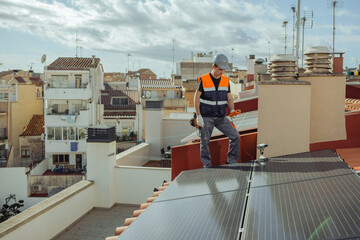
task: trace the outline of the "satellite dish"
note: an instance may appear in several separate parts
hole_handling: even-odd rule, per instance
[[[41,63],[44,63],[46,60],[46,54],[43,54],[42,58],[41,59]]]

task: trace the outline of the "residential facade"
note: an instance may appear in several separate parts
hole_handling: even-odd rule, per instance
[[[22,162],[21,157],[19,143],[19,136],[32,118],[33,114],[43,114],[42,84],[42,80],[38,77],[32,77],[32,71],[25,71],[11,70],[12,73],[6,72],[2,72],[2,75],[0,83],[0,158],[2,163],[1,166],[5,166],[4,161],[6,161],[8,167],[26,166],[27,162]]]
[[[104,83],[105,89],[101,91],[101,102],[104,107],[103,122],[107,125],[116,127],[116,133],[118,142],[125,141],[137,141],[142,139],[142,107],[139,100],[138,95],[138,91],[134,90],[120,90],[115,88],[113,84]]]
[[[103,83],[104,71],[99,59],[94,56],[91,58],[71,58],[61,57],[46,67],[44,74],[45,81],[44,96],[45,143],[45,156],[49,162],[49,167],[59,165],[72,168],[83,168],[86,164],[86,140],[87,128],[101,123],[101,96],[100,91],[103,87]]]

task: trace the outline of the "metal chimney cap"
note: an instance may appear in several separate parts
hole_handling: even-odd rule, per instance
[[[296,57],[294,55],[290,54],[276,54],[278,55],[274,55],[271,60],[272,63],[276,62],[287,61],[291,61],[295,62],[296,61]]]
[[[322,53],[329,54],[331,53],[329,49],[325,46],[314,46],[307,48],[307,49],[304,53],[305,55],[310,54]]]
[[[257,58],[255,61],[256,64],[262,64],[264,61],[265,60],[261,58]]]

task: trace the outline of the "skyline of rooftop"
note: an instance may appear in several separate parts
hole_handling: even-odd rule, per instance
[[[221,52],[226,54],[236,67],[246,68],[245,57],[251,54],[264,58],[284,52],[284,29],[281,22],[288,19],[287,34],[287,52],[291,54],[292,42],[292,16],[291,6],[297,6],[297,1],[293,0],[272,1],[268,0],[245,1],[241,0],[223,1],[194,1],[190,3],[186,1],[143,1],[111,3],[107,1],[27,1],[19,0],[15,1],[1,0],[3,7],[0,11],[0,33],[4,42],[0,46],[0,71],[13,68],[29,69],[31,65],[35,71],[42,72],[43,67],[40,61],[42,54],[47,54],[47,65],[58,57],[74,57],[76,52],[76,30],[78,40],[78,56],[87,57],[95,56],[101,58],[105,72],[124,72],[128,67],[132,70],[146,67],[152,69],[160,78],[169,77],[173,69],[173,40],[175,38],[174,63],[191,56],[191,52]],[[360,16],[355,12],[359,3],[355,0],[348,0],[340,4],[336,11],[336,29],[335,50],[344,52],[344,67],[354,67],[359,64],[356,44],[360,38],[358,22]],[[301,14],[305,11],[314,10],[314,29],[305,29],[305,49],[312,45],[332,46],[332,14],[331,1],[318,1],[302,0],[301,5]]]

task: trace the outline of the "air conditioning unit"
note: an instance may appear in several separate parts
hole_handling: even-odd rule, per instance
[[[32,185],[32,188],[33,192],[38,192],[42,191],[42,185],[40,184],[36,184]]]

